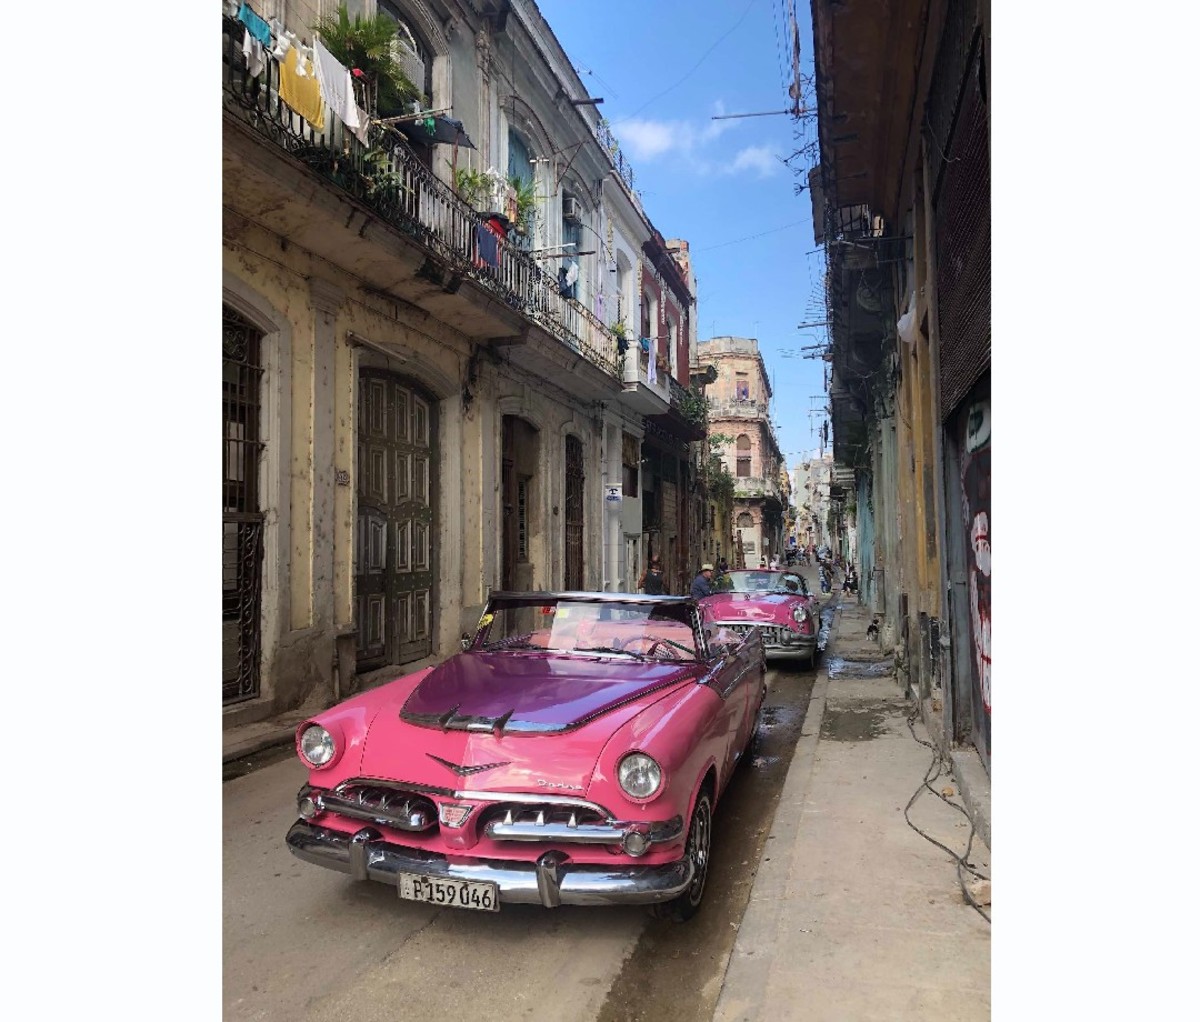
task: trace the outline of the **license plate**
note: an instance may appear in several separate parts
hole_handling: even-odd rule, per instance
[[[499,911],[498,887],[494,882],[432,878],[400,872],[397,876],[399,896],[404,899],[425,902],[443,906],[489,911]]]

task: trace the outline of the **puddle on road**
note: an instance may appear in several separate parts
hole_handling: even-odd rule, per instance
[[[828,676],[832,680],[840,678],[863,678],[884,677],[893,673],[894,665],[892,658],[880,661],[861,661],[849,660],[835,655],[827,657],[825,661],[825,666]]]
[[[820,738],[834,741],[851,742],[870,740],[890,732],[884,721],[889,712],[895,712],[884,706],[861,709],[839,709],[827,705],[821,723]]]

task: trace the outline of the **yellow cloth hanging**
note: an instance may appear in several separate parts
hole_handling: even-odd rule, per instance
[[[305,62],[306,78],[296,74],[297,58],[297,47],[293,46],[288,49],[284,62],[280,66],[280,81],[279,90],[280,96],[288,106],[307,121],[315,131],[321,132],[324,127],[324,107],[318,82],[311,62]]]

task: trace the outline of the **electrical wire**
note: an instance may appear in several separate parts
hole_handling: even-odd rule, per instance
[[[811,222],[807,220],[802,220],[750,236],[745,237],[693,250],[697,252],[708,251],[754,239],[770,234],[805,224]]]
[[[947,853],[956,864],[956,873],[964,900],[991,925],[991,919],[971,894],[963,875],[964,870],[979,879],[987,881],[991,878],[978,870],[969,860],[972,845],[976,830],[974,821],[963,807],[951,801],[929,783],[945,772],[940,751],[933,744],[917,737],[913,724],[918,715],[918,708],[914,706],[913,711],[905,719],[914,740],[933,751],[933,757],[923,779],[904,809],[904,817],[909,826],[928,841]],[[925,789],[962,814],[967,820],[971,828],[965,852],[962,857],[914,824],[909,816],[909,811]]]
[[[660,98],[675,89],[690,77],[716,48],[722,42],[738,28],[747,16],[757,0],[750,0],[742,14],[736,23],[713,43],[702,55],[693,67],[671,86],[654,96],[631,114],[613,122],[613,126],[626,122],[632,119]]]

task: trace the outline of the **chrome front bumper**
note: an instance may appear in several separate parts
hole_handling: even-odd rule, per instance
[[[430,878],[495,882],[501,903],[538,904],[545,906],[657,903],[672,900],[690,886],[694,867],[689,858],[658,866],[568,864],[563,853],[551,851],[541,856],[536,863],[481,859],[467,863],[451,863],[442,855],[402,847],[385,841],[379,831],[367,826],[351,835],[297,819],[286,836],[286,844],[294,855],[305,861],[341,872],[360,880],[373,880],[397,886],[397,873],[410,873]]]
[[[816,636],[806,637],[805,636],[785,643],[775,642],[764,643],[764,652],[767,657],[777,656],[800,657],[808,658],[815,654],[817,642]]]

